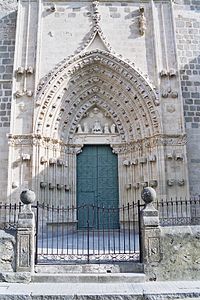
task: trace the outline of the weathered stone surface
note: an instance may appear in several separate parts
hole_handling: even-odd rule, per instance
[[[145,273],[150,281],[159,280],[196,280],[200,279],[200,226],[178,226],[174,227],[161,227],[161,237],[160,241],[161,245],[161,259],[157,262],[150,263],[145,265]]]
[[[0,201],[5,202],[7,198],[7,189],[6,187],[8,183],[8,145],[6,141],[7,139],[6,135],[9,133],[10,129],[11,102],[12,88],[12,77],[13,73],[14,53],[15,37],[16,29],[16,21],[17,15],[16,10],[17,4],[17,0],[1,0],[0,3],[0,151],[1,163],[0,186]]]
[[[0,230],[0,270],[3,271],[13,271],[15,263],[15,239],[12,235],[7,233],[3,230]]]
[[[6,0],[1,0],[0,3],[0,10],[3,11],[9,11],[16,10],[17,8],[17,0],[8,0],[4,1]]]
[[[35,114],[33,110],[32,97],[36,85],[40,88],[45,82],[49,75],[65,57],[68,62],[68,56],[72,56],[82,50],[86,51],[91,50],[88,46],[93,38],[90,31],[93,25],[102,26],[102,41],[99,35],[93,43],[92,50],[101,46],[107,52],[112,50],[125,61],[126,57],[134,64],[142,70],[141,75],[147,73],[148,82],[153,82],[158,93],[163,95],[158,101],[162,102],[160,110],[154,114],[154,118],[163,116],[162,124],[163,132],[184,133],[184,119],[186,124],[188,135],[188,145],[190,184],[192,194],[199,194],[198,180],[199,176],[199,169],[198,154],[200,145],[198,141],[198,129],[200,121],[199,51],[199,22],[198,18],[199,1],[178,1],[171,7],[174,11],[176,31],[173,28],[172,23],[173,16],[170,5],[144,4],[145,19],[148,24],[143,36],[140,35],[138,20],[140,16],[139,1],[133,5],[122,1],[117,6],[114,2],[108,3],[100,3],[98,13],[99,24],[92,24],[93,13],[90,2],[75,4],[70,1],[66,6],[60,1],[56,1],[56,10],[49,10],[50,4],[42,1],[41,6],[43,13],[40,20],[36,19],[38,7],[37,1],[31,4],[29,21],[22,16],[19,36],[29,36],[27,50],[21,40],[17,40],[16,59],[16,70],[20,67],[24,69],[13,88],[13,95],[21,95],[17,101],[14,109],[16,116],[13,120],[13,134],[28,134],[33,132],[31,120]],[[16,24],[16,0],[0,0],[0,7],[1,24],[0,29],[0,77],[3,81],[1,85],[0,98],[0,136],[2,146],[7,143],[6,135],[9,131],[13,73],[13,64]],[[157,190],[163,189],[160,194],[165,196],[165,187],[168,173],[176,177],[170,187],[166,186],[169,197],[177,191],[177,196],[186,196],[188,181],[186,177],[181,188],[177,183],[181,174],[187,174],[186,169],[187,161],[183,161],[174,171],[174,164],[167,161],[162,165],[165,160],[164,155],[152,165],[152,173],[156,178],[149,178],[147,164],[143,164],[145,174],[139,174],[134,186],[141,190],[141,184],[146,184],[147,178],[157,182]],[[20,163],[16,168],[16,172],[7,177],[8,152],[4,145],[0,150],[3,155],[3,163],[2,167],[4,176],[0,179],[2,192],[1,197],[5,202],[7,190],[9,190],[9,196],[16,200],[19,195],[16,184],[11,188],[13,180],[19,176]],[[136,119],[134,115],[129,122],[125,121],[123,125],[132,133],[135,139],[139,139],[143,128],[137,124],[128,128]],[[27,73],[25,68],[29,66],[37,73],[37,78],[34,78],[34,72],[28,74],[28,87],[22,87],[22,77]],[[138,109],[141,113],[145,129],[143,135],[147,136],[150,128],[145,119],[146,112]],[[118,178],[134,178],[133,174],[127,169],[119,171],[124,174]],[[24,186],[31,186],[32,179],[29,175],[22,179]],[[184,102],[185,120],[182,112],[181,95],[179,89],[180,83],[182,88],[182,95]],[[41,36],[37,37],[37,26],[41,21],[44,25],[41,29]],[[23,9],[28,11],[28,1],[23,1]],[[177,43],[178,55],[178,63],[175,57],[175,43]],[[32,174],[30,164],[25,172],[27,174]],[[120,188],[125,185],[129,186],[129,182],[121,182]],[[27,62],[27,66],[20,66],[23,59]],[[75,190],[71,189],[68,194],[75,199],[75,195],[70,195]],[[180,70],[181,82],[176,76]],[[61,117],[55,115],[52,119],[56,120]],[[40,63],[35,65],[35,56]],[[181,151],[185,153],[184,147],[179,146]],[[166,83],[165,78],[169,78],[170,84]],[[46,120],[52,115],[49,110],[49,116],[45,116]],[[48,123],[43,128],[51,128]],[[154,17],[155,13],[158,18],[158,23]],[[40,43],[35,47],[37,38]],[[138,195],[142,192],[135,189]],[[54,191],[50,190],[54,199]],[[163,180],[159,179],[162,172]],[[45,182],[51,179],[45,177]],[[134,157],[134,153],[127,154]],[[110,86],[113,91],[116,87]],[[15,182],[20,182],[18,177]],[[40,168],[39,173],[44,171]],[[169,23],[171,27],[168,31]],[[70,109],[74,104],[70,104]],[[136,133],[133,128],[137,128]],[[14,154],[13,159],[17,159]],[[116,30],[119,26],[120,30]]]
[[[8,190],[8,197],[17,203],[22,188],[30,187],[36,192],[39,202],[56,200],[61,204],[70,203],[75,206],[77,197],[75,184],[77,175],[75,165],[80,146],[86,144],[109,144],[118,155],[119,185],[120,205],[138,199],[144,186],[151,185],[156,188],[159,196],[185,196],[188,190],[187,167],[185,148],[183,118],[179,88],[179,81],[175,51],[175,36],[170,3],[158,5],[153,2],[144,2],[141,9],[141,1],[131,2],[122,1],[117,3],[100,1],[98,5],[91,5],[91,1],[79,2],[57,0],[55,5],[50,1],[32,2],[27,1],[19,2],[18,18],[19,22],[15,53],[15,67],[11,74],[13,63],[9,50],[14,54],[14,44],[7,40],[0,45],[2,53],[1,75],[13,79],[13,83],[4,82],[3,86],[8,95],[12,86],[13,106],[11,133],[15,138],[9,138],[10,154],[9,170],[4,166],[4,172],[9,181],[5,185],[4,196]],[[185,159],[174,169],[174,157],[171,161],[165,158],[168,151],[180,151]],[[100,131],[93,131],[93,117],[89,118],[94,108],[99,110],[102,116],[98,116],[101,127]],[[63,156],[64,164],[55,163],[55,183],[51,174],[52,169],[50,162],[55,156],[55,147],[58,160]],[[9,126],[10,118],[2,105],[2,127]],[[17,26],[9,19],[4,20],[6,25],[12,23],[13,29],[9,31],[10,36]],[[3,104],[9,104],[6,109],[11,110],[8,96],[2,95],[4,99]],[[83,125],[87,119],[89,132],[83,135]],[[167,185],[168,175],[174,178],[173,185]],[[4,7],[12,8],[11,1],[5,1]],[[70,177],[63,169],[68,165]],[[182,179],[182,173],[185,177],[181,186],[177,183]],[[6,26],[2,30],[2,35],[8,31]],[[47,161],[40,160],[45,156]],[[24,18],[28,13],[30,18]],[[20,146],[22,153],[18,154]],[[8,158],[5,153],[5,163]],[[128,162],[127,168],[123,162]],[[26,47],[23,41],[27,41]],[[44,200],[42,195],[46,194]],[[37,135],[41,134],[42,139]]]
[[[0,272],[0,281],[2,282],[19,283],[27,283],[31,282],[31,274],[27,272]]]
[[[185,120],[185,124],[188,137],[187,149],[190,185],[190,193],[193,195],[200,195],[200,190],[199,180],[200,172],[200,167],[198,162],[200,146],[199,132],[200,120],[199,115],[200,117],[200,87],[199,83],[200,67],[200,25],[199,18],[200,2],[198,1],[188,0],[186,1],[181,1],[174,3],[174,10],[176,31],[178,60],[181,79],[181,83]]]
[[[34,270],[35,238],[35,218],[34,214],[31,210],[31,207],[27,208],[28,205],[24,205],[23,211],[19,213],[18,225],[17,228],[17,245],[16,270],[18,272],[33,272]],[[35,195],[33,192],[29,192],[28,197],[29,201],[35,197]],[[24,201],[28,202],[27,198],[26,196]]]
[[[141,194],[141,196],[146,205],[156,200],[156,191],[151,187],[148,187],[144,188]]]
[[[28,189],[24,190],[23,190],[20,195],[20,200],[26,205],[30,204],[34,202],[36,197],[34,192],[32,190]]]

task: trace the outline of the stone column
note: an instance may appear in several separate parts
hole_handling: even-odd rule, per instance
[[[157,264],[161,261],[161,249],[160,244],[161,232],[159,224],[159,220],[158,211],[154,207],[152,203],[156,198],[156,193],[154,189],[150,187],[146,187],[142,192],[142,198],[145,202],[145,206],[141,213],[141,234],[142,260],[144,264],[144,270],[146,275],[149,280],[156,280],[156,274],[155,272]]]
[[[17,235],[17,248],[16,267],[16,271],[19,272],[34,272],[35,238],[35,218],[34,214],[31,209],[31,203],[33,203],[35,199],[35,193],[30,190],[26,190],[21,192],[20,199],[24,205],[22,210],[19,214],[18,218]]]

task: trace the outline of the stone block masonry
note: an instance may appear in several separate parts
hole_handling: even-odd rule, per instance
[[[8,172],[8,146],[7,135],[10,131],[11,100],[12,96],[12,82],[13,70],[14,56],[15,44],[16,22],[17,13],[16,8],[16,1],[0,1],[0,160],[1,164],[0,185],[0,193],[1,195],[0,202],[4,202],[7,198],[6,192]]]
[[[16,16],[16,12],[13,12],[5,16],[0,19],[0,127],[9,127],[10,125],[11,98],[12,92],[12,85],[13,63],[14,58],[15,38]]]
[[[174,9],[176,28],[176,37],[178,57],[181,81],[182,94],[184,105],[185,125],[188,138],[187,139],[188,166],[189,170],[190,191],[192,195],[199,195],[200,193],[199,180],[200,170],[200,164],[198,160],[200,148],[199,132],[200,122],[200,84],[199,80],[200,76],[200,22],[199,18],[200,8],[200,2],[193,0],[183,0],[174,5]]]
[[[13,163],[19,156],[17,145],[14,151],[10,148],[10,159],[8,168],[8,145],[7,134],[20,135],[31,134],[40,131],[43,111],[38,122],[36,110],[40,110],[38,102],[36,108],[34,98],[36,91],[45,88],[49,72],[57,72],[55,66],[59,65],[63,59],[74,55],[84,50],[87,54],[91,51],[100,49],[108,54],[111,50],[124,60],[129,59],[133,64],[132,69],[137,69],[139,79],[145,76],[151,90],[160,96],[145,113],[141,107],[126,110],[130,114],[131,122],[122,108],[117,113],[125,115],[118,118],[124,122],[123,128],[127,128],[127,138],[128,143],[151,135],[151,130],[147,128],[150,122],[158,134],[158,121],[162,124],[164,133],[177,136],[185,133],[184,129],[182,107],[182,101],[179,91],[179,79],[176,75],[179,69],[181,77],[182,94],[184,101],[185,121],[188,137],[188,144],[187,148],[189,163],[190,191],[192,195],[200,195],[199,179],[200,173],[199,153],[200,149],[199,134],[200,115],[199,50],[199,1],[189,0],[179,0],[172,4],[176,23],[176,40],[175,40],[170,1],[128,1],[114,2],[100,1],[96,8],[90,2],[56,1],[53,10],[51,5],[54,1],[40,1],[41,8],[38,1],[19,0],[18,27],[18,37],[15,44],[17,5],[17,0],[1,0],[0,5],[0,149],[2,169],[0,176],[0,189],[1,197],[0,201],[5,202],[8,194],[8,200],[16,201],[20,189],[23,184],[30,187],[34,184],[40,194],[40,182],[33,183],[32,176],[35,171],[35,179],[39,173],[45,174],[42,169],[44,165],[40,164],[40,156],[37,157],[37,170],[33,166],[36,161],[35,154],[30,143],[29,148],[24,145],[24,153],[29,155],[30,161],[25,161],[14,168]],[[120,176],[119,190],[121,199],[126,199],[126,195],[121,198],[122,192],[132,199],[147,182],[152,178],[152,184],[156,185],[161,197],[188,196],[188,183],[187,160],[185,148],[185,141],[172,141],[175,150],[171,150],[170,139],[164,146],[165,150],[155,154],[156,158],[150,170],[147,163],[141,162],[143,167],[138,179],[133,176]],[[63,139],[64,131],[69,132],[72,121],[67,123],[67,128],[58,121],[64,120],[64,116],[60,119],[62,114],[69,114],[70,118],[75,118],[77,108],[70,103],[64,111],[54,110],[55,116],[53,118],[48,106],[42,105],[47,111],[44,118],[47,130],[54,127],[54,138]],[[122,75],[126,77],[123,86],[124,92],[119,92],[117,98],[126,95],[127,99],[124,105],[128,107],[130,103],[137,102],[137,98],[129,101],[128,97],[133,97],[133,89],[129,87],[128,78],[124,71]],[[26,72],[19,78],[13,77],[13,69],[14,51],[15,53],[15,69],[31,67],[33,72]],[[180,152],[183,158],[177,161],[166,158],[174,155],[175,151]],[[73,188],[66,193],[75,200],[75,185],[73,180]],[[141,85],[134,83],[133,87],[146,97]],[[112,75],[108,72],[102,71],[107,76],[111,76],[105,83],[111,83],[116,69]],[[102,33],[96,35],[94,41],[91,34],[99,27]],[[140,125],[134,115],[137,109],[141,114]],[[175,42],[178,50],[179,68],[177,66],[175,51]],[[12,107],[13,113],[12,123],[10,117],[12,92],[14,94]],[[124,169],[121,163],[123,171],[132,174],[134,167]],[[49,99],[53,102],[58,92],[53,90],[54,96],[49,95]],[[63,105],[66,94],[58,93]],[[109,88],[109,93],[115,93],[113,83]],[[136,181],[124,183],[125,178],[132,178]],[[71,104],[73,108],[73,113],[67,111]],[[144,16],[140,9],[141,3],[144,8]],[[122,186],[131,186],[126,191]],[[143,100],[143,105],[151,105]],[[147,112],[153,116],[148,119]],[[68,172],[72,174],[71,164]],[[94,93],[100,93],[96,87]],[[54,126],[51,120],[57,120]],[[168,22],[171,27],[168,31]],[[77,157],[74,153],[74,162]],[[43,13],[39,15],[40,8]],[[108,63],[114,67],[113,62]],[[51,180],[45,178],[45,182]],[[10,131],[10,121],[12,125]],[[53,88],[57,89],[56,84]]]

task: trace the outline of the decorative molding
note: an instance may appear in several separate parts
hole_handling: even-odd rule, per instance
[[[35,125],[35,130],[38,134],[53,135],[58,138],[62,135],[64,139],[72,139],[74,133],[82,112],[86,113],[91,106],[97,103],[116,119],[124,121],[119,125],[115,122],[123,140],[127,142],[133,140],[135,135],[140,138],[146,135],[153,135],[161,132],[161,127],[159,111],[156,107],[159,103],[158,94],[134,68],[106,51],[95,50],[80,56],[77,62],[74,63],[72,68],[69,69],[67,64],[61,68],[57,74],[55,79],[49,82],[47,86],[42,89],[37,98],[37,104],[40,106]],[[96,75],[91,79],[90,73],[93,68]],[[137,133],[134,132],[135,128],[134,122],[138,123]],[[123,127],[126,126],[124,133],[120,132]],[[68,137],[61,130],[67,130]],[[148,133],[144,132],[149,128]]]
[[[175,179],[168,179],[167,181],[167,185],[170,187],[175,185]]]
[[[142,139],[133,141],[130,143],[124,143],[126,142],[120,143],[111,144],[114,153],[127,153],[131,151],[136,151],[147,148],[153,148],[157,146],[183,146],[187,143],[186,134],[174,135],[169,135],[159,134],[152,137]],[[60,151],[64,146],[66,153],[76,154],[81,152],[82,147],[83,148],[84,144],[75,144],[65,143],[64,141],[60,140],[33,134],[29,135],[16,135],[8,134],[8,143],[10,146],[25,145],[30,145],[34,146],[39,145],[45,147],[50,146],[54,147],[58,144]],[[136,164],[139,162],[135,160],[131,160],[131,164]],[[169,160],[169,153],[167,157]],[[57,161],[55,158],[55,164]]]
[[[79,69],[93,62],[97,61],[100,63],[109,64],[109,67],[113,68],[117,71],[123,73],[127,78],[129,74],[134,72],[134,76],[129,76],[132,81],[136,79],[143,85],[148,87],[150,93],[154,99],[155,105],[159,105],[159,101],[158,92],[154,86],[149,82],[148,82],[146,78],[139,69],[135,67],[134,63],[132,63],[127,59],[123,59],[121,55],[113,54],[107,52],[99,49],[87,52],[77,55],[68,57],[55,66],[56,67],[43,78],[40,82],[37,89],[37,94],[36,103],[41,106],[41,100],[44,96],[45,92],[46,91],[51,88],[51,85],[54,81],[58,85],[62,83],[64,79],[69,78],[73,74]],[[121,67],[117,65],[121,63]],[[102,56],[106,57],[104,60]],[[51,92],[54,93],[54,91]]]
[[[25,69],[21,66],[19,66],[16,71],[16,74],[19,75],[23,75],[25,71]]]
[[[168,97],[174,98],[178,98],[178,92],[176,91],[172,91],[171,88],[167,88],[169,89],[164,89],[161,94],[163,98],[170,98]]]
[[[111,53],[115,54],[115,52],[108,41],[101,28],[100,24],[101,16],[98,9],[99,3],[98,1],[93,1],[92,4],[92,11],[91,15],[92,23],[92,27],[89,33],[88,34],[89,36],[82,46],[80,47],[76,50],[76,54],[78,54],[82,52],[83,51],[87,51],[87,49],[91,44],[95,38],[97,34],[98,34],[101,40],[108,52],[113,52]]]
[[[174,69],[172,69],[168,70],[164,69],[160,71],[160,77],[162,78],[167,77],[172,78],[177,76],[177,71]]]

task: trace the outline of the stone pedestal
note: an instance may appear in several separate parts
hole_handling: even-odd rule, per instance
[[[143,190],[142,194],[142,198],[145,203],[145,208],[141,212],[141,247],[142,261],[144,264],[144,270],[146,275],[149,280],[156,280],[156,275],[153,271],[155,266],[158,265],[161,260],[161,232],[159,224],[159,218],[158,211],[154,207],[152,203],[156,198],[156,193],[154,189],[148,187]]]
[[[35,200],[35,194],[33,191],[29,190],[23,190],[20,196],[20,200],[22,201],[24,205],[22,210],[23,211],[19,213],[18,219],[17,232],[17,248],[16,267],[16,271],[19,272],[34,272],[35,245],[35,218],[34,214],[31,209],[31,205]]]
[[[142,260],[144,264],[154,262],[159,262],[161,258],[160,255],[160,231],[159,222],[158,211],[154,208],[152,204],[147,204],[145,208],[141,211],[141,220],[142,246]]]
[[[24,205],[23,211],[19,214],[17,232],[17,248],[16,267],[16,271],[19,272],[33,272],[34,270],[34,264],[35,244],[34,240],[35,232],[35,218],[34,214],[31,210],[31,209],[28,205]]]

